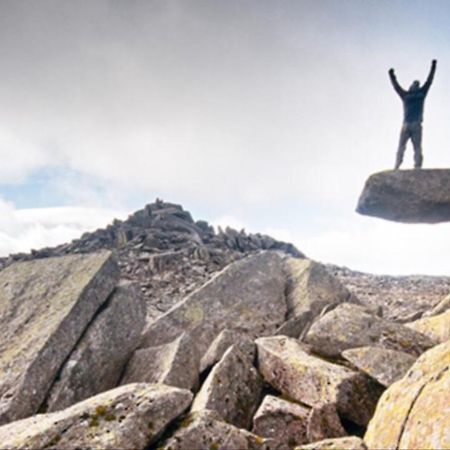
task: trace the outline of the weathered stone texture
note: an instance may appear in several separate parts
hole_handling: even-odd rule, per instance
[[[226,352],[222,358],[214,367],[206,379],[194,400],[192,407],[192,411],[210,410],[215,411],[226,421],[236,426],[243,428],[248,428],[261,396],[262,386],[262,380],[248,356],[242,353],[238,346],[232,346]]]
[[[375,414],[370,422],[364,439],[370,449],[450,449],[450,341],[433,348],[422,355],[403,378],[388,388],[381,398],[377,406]]]
[[[362,439],[358,437],[353,436],[338,438],[328,439],[297,447],[293,450],[367,450],[367,447]]]
[[[295,445],[303,444],[308,442],[307,433],[307,427],[310,410],[304,406],[279,398],[269,395],[267,395],[258,409],[253,419],[253,425],[252,432],[260,436],[273,439],[278,445],[278,449],[288,449]]]
[[[69,450],[86,449],[119,450],[144,450],[158,438],[167,426],[188,407],[192,399],[192,394],[188,391],[171,387],[142,384],[130,384],[100,394],[59,412],[38,415],[0,427],[0,440],[2,447],[11,450],[40,450],[49,448]]]
[[[405,325],[408,327],[427,336],[436,342],[441,343],[445,342],[450,340],[450,309],[446,311],[431,317],[426,317],[407,324]]]
[[[247,336],[234,330],[223,330],[212,343],[202,358],[200,364],[200,372],[203,372],[211,367],[219,361],[230,346],[235,345],[241,350],[241,352],[248,356],[251,362],[254,362],[256,348],[254,342],[250,340]]]
[[[379,345],[388,348],[405,352],[417,356],[433,346],[435,342],[426,336],[403,325],[385,320],[371,314],[363,307],[346,303],[327,313],[313,324],[306,335],[305,342],[309,344],[316,353],[330,357],[337,357],[345,350],[358,347]]]
[[[417,358],[409,354],[403,352],[376,347],[367,346],[346,350],[342,352],[342,356],[357,368],[376,380],[381,384],[388,387],[393,383],[403,377],[416,360]]]
[[[299,337],[306,328],[311,324],[312,320],[325,310],[330,310],[342,302],[357,301],[355,297],[344,287],[336,277],[329,273],[325,266],[321,264],[308,259],[302,259],[288,258],[285,262],[285,271],[287,275],[287,281],[286,298],[288,310],[288,321],[277,330],[277,334],[282,334],[294,337]]]
[[[32,415],[38,410],[62,364],[69,355],[99,307],[103,304],[118,282],[119,270],[109,251],[96,254],[51,258],[13,264],[0,272],[0,424]]]
[[[210,450],[278,450],[271,441],[255,435],[245,430],[237,428],[227,423],[223,422],[221,418],[217,413],[210,411],[193,412],[182,421],[179,427],[172,436],[158,447],[162,450],[189,450],[193,449]]]
[[[308,418],[307,433],[308,442],[314,442],[330,438],[334,438],[346,436],[348,434],[343,427],[337,411],[336,405],[332,403],[327,403],[315,406],[311,410]]]
[[[335,404],[340,415],[360,425],[366,425],[372,416],[376,404],[382,390],[379,385],[366,376],[339,365],[331,363],[308,354],[300,343],[293,338],[277,337],[261,338],[256,340],[258,369],[268,383],[288,397],[310,406],[315,406],[325,403],[331,403]]]
[[[188,335],[183,334],[170,343],[155,347],[140,349],[135,352],[128,364],[121,382],[123,384],[138,382],[155,383],[163,384],[192,390],[197,388],[199,381],[199,357],[194,343]]]
[[[203,354],[217,335],[224,329],[236,329],[256,336],[263,335],[268,335],[274,332],[285,319],[286,313],[286,305],[284,295],[285,279],[282,266],[282,258],[275,252],[264,252],[259,254],[247,257],[230,265],[212,279],[201,288],[176,305],[169,311],[151,324],[145,333],[141,347],[151,347],[169,342],[176,338],[184,332],[188,333],[195,342],[199,353]]]
[[[121,283],[114,291],[107,302],[91,324],[64,365],[51,389],[46,401],[47,411],[53,411],[60,410],[89,397],[117,386],[124,367],[133,352],[140,342],[141,333],[145,324],[145,306],[138,285],[128,283]]]
[[[378,217],[389,220],[408,223],[433,223],[450,221],[450,169],[426,169],[424,170],[407,170],[385,171],[371,175],[365,185],[358,202],[357,213]]]

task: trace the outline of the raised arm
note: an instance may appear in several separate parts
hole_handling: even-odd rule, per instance
[[[437,60],[433,60],[432,63],[430,71],[427,79],[422,88],[425,92],[429,92],[428,91],[432,83],[436,69]]]
[[[398,94],[402,99],[406,92],[400,85],[398,82],[394,72],[394,69],[391,68],[389,71],[389,74],[391,82],[395,90]]]

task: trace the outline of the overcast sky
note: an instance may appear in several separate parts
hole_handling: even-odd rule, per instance
[[[321,0],[160,0],[0,0],[0,255],[63,242],[93,228],[106,225],[114,216],[123,217],[157,198],[182,204],[196,217],[266,233],[290,241],[312,258],[377,273],[425,273],[450,275],[450,225],[401,225],[358,215],[353,211],[367,175],[393,166],[402,116],[401,103],[388,82],[387,69],[395,67],[400,83],[408,87],[413,79],[425,80],[432,58],[438,59],[437,74],[426,103],[424,130],[424,167],[450,167],[450,5],[449,1]],[[412,167],[412,149],[408,147],[404,167]]]

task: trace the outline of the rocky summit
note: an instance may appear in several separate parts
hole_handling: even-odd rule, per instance
[[[64,245],[0,259],[0,448],[15,449],[222,450],[365,449],[450,449],[449,375],[450,369],[450,277],[397,277],[375,276],[313,261],[291,245],[263,235],[230,229],[216,230],[204,221],[197,221],[179,205],[157,201],[128,217]]]
[[[370,176],[366,183],[360,196],[356,211],[361,214],[372,216],[394,221],[408,223],[434,223],[450,221],[450,169],[418,169],[413,170],[401,170],[380,172]]]

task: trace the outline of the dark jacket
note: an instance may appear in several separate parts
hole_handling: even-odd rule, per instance
[[[412,90],[404,90],[399,84],[393,71],[394,70],[389,71],[390,78],[394,88],[403,101],[404,113],[404,122],[407,123],[422,122],[423,118],[424,101],[433,80],[436,68],[436,64],[433,64],[427,79],[423,86]]]

